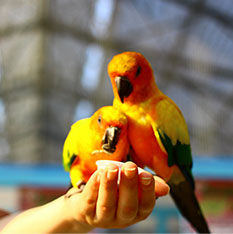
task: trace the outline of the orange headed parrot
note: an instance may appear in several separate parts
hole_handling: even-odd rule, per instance
[[[129,150],[129,144],[127,132],[128,122],[126,115],[122,112],[112,106],[104,106],[98,110],[89,118],[83,119],[78,121],[72,125],[64,144],[63,151],[63,165],[65,170],[70,172],[70,176],[73,187],[79,187],[87,182],[89,178],[97,168],[95,162],[98,160],[108,160],[125,161]]]
[[[114,100],[113,105],[118,108],[126,114],[128,118],[129,124],[128,130],[129,140],[133,150],[133,160],[141,167],[147,166],[153,170],[169,184],[171,195],[181,212],[197,231],[201,233],[209,233],[208,227],[194,192],[194,181],[191,170],[192,166],[192,159],[188,129],[183,116],[180,110],[174,102],[174,101],[160,91],[155,82],[151,66],[144,56],[139,53],[133,52],[124,52],[113,57],[108,66],[108,71],[112,84],[114,96]]]

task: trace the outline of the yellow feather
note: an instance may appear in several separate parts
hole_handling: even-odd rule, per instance
[[[185,121],[182,114],[178,108],[172,100],[168,98],[166,98],[157,103],[156,107],[157,119],[157,125],[171,140],[174,146],[177,142],[178,139],[182,144],[189,144],[189,138],[188,129]]]

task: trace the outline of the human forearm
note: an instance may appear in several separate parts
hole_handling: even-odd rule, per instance
[[[11,220],[5,227],[2,231],[2,233],[63,233],[82,232],[80,233],[88,232],[93,228],[87,224],[83,224],[73,220],[73,218],[70,214],[69,208],[66,203],[66,199],[62,196],[54,201],[42,206],[30,209],[26,211],[21,213]]]
[[[118,167],[113,164],[102,170],[97,170],[90,178],[82,192],[78,188],[73,188],[68,191],[66,195],[59,198],[47,204],[21,213],[11,220],[3,229],[2,233],[82,233],[91,231],[94,228],[123,228],[145,219],[152,212],[157,197],[166,195],[169,191],[169,186],[161,179],[152,176],[149,172],[145,172],[138,174],[137,166],[131,162],[127,162],[121,169],[120,183],[118,186]]]

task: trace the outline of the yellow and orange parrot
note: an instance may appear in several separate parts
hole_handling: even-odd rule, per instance
[[[192,166],[192,159],[188,129],[184,118],[180,110],[174,102],[174,101],[160,91],[155,82],[152,67],[142,54],[134,52],[124,52],[113,57],[108,66],[108,71],[112,84],[114,96],[114,100],[113,105],[122,111],[127,115],[129,124],[128,130],[129,140],[133,150],[133,160],[141,167],[148,167],[155,171],[156,174],[169,183],[171,195],[181,212],[198,232],[208,233],[209,229],[200,208],[194,192],[194,181],[191,170]]]
[[[129,150],[129,144],[127,132],[128,128],[128,121],[125,114],[112,106],[104,106],[98,110],[89,118],[83,119],[78,121],[72,125],[64,144],[63,151],[63,165],[65,170],[70,172],[70,177],[72,185],[79,188],[86,183],[92,174],[97,168],[95,162],[98,160],[108,160],[125,161]]]

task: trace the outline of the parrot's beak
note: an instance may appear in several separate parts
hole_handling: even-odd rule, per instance
[[[116,146],[118,142],[118,140],[121,130],[119,127],[115,127],[111,126],[107,128],[104,135],[102,142],[103,142],[102,148],[106,151],[108,152],[106,153],[114,153],[116,149]]]
[[[121,77],[119,76],[115,78],[116,85],[117,87],[118,93],[122,103],[124,103],[124,97],[128,97],[132,92],[133,91],[133,87],[129,80],[125,77]]]

